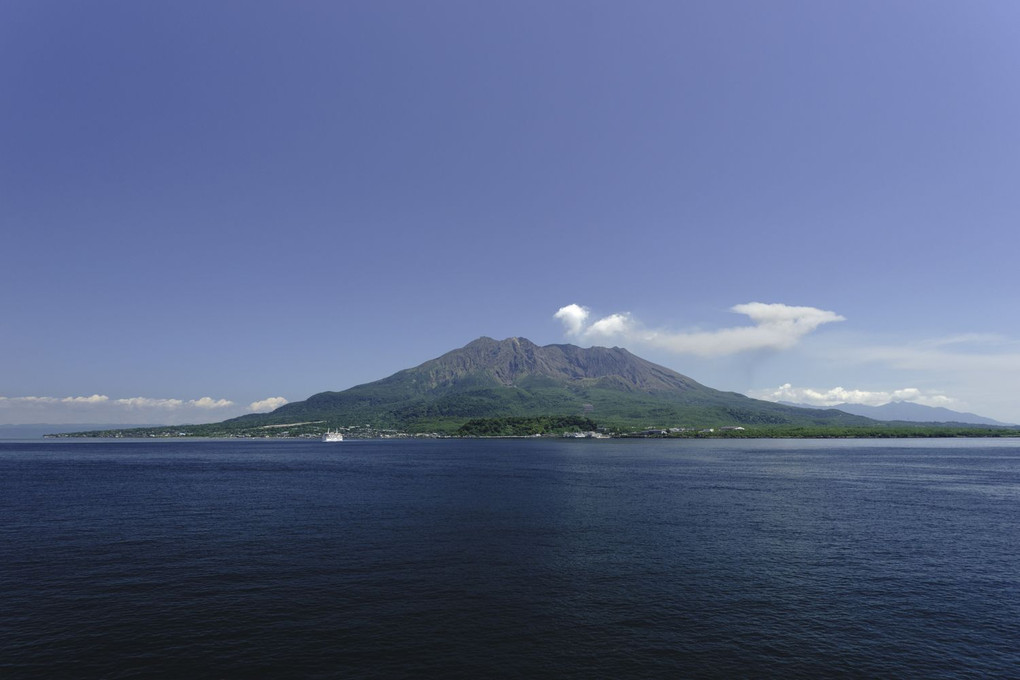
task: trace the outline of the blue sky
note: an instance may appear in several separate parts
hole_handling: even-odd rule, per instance
[[[1016,315],[1020,158],[1020,9],[1016,2],[384,2],[59,2],[16,0],[0,6],[0,423],[212,421],[381,378],[483,336],[621,346],[716,388],[819,404],[904,398],[1020,423],[1020,316]]]

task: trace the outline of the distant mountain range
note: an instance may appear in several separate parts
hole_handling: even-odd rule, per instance
[[[911,402],[897,401],[878,406],[845,403],[832,406],[831,408],[880,421],[893,421],[927,423],[956,423],[995,426],[1012,426],[1006,423],[971,413],[959,412],[941,407],[931,407]],[[804,406],[806,405],[789,403],[792,406]]]
[[[623,348],[582,348],[567,344],[539,346],[524,338],[511,338],[499,341],[484,336],[463,347],[383,379],[337,392],[322,392],[300,402],[292,402],[267,414],[251,414],[220,423],[225,428],[252,428],[321,421],[336,426],[363,425],[413,432],[452,431],[470,419],[575,414],[586,415],[603,425],[630,428],[679,426],[702,427],[775,424],[802,425],[875,425],[870,419],[831,409],[804,408],[753,399],[740,394],[712,389],[676,372],[633,355]]]

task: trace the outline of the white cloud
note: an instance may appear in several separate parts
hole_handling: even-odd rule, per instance
[[[553,316],[563,322],[568,335],[587,341],[603,341],[615,339],[626,342],[649,345],[676,353],[706,356],[721,356],[756,350],[779,350],[792,348],[805,336],[824,324],[846,320],[834,312],[811,307],[752,302],[733,306],[731,311],[748,316],[755,325],[727,328],[711,331],[677,332],[644,329],[629,313],[614,313],[587,325],[589,310],[576,304],[563,307]]]
[[[224,399],[215,400],[210,397],[202,397],[202,398],[188,402],[189,405],[204,409],[215,409],[226,408],[234,406],[234,402]]]
[[[63,403],[86,404],[101,404],[109,401],[109,396],[94,394],[87,397],[66,397],[59,400]]]
[[[231,415],[230,411],[238,407],[233,401],[208,397],[187,400],[171,398],[135,397],[112,399],[105,395],[94,394],[90,396],[51,397],[47,396],[0,397],[0,423],[12,424],[27,423],[153,423],[171,424],[215,420]],[[212,412],[220,412],[214,417],[210,416]]]
[[[17,397],[6,397],[0,396],[0,406],[8,406],[21,404],[26,405],[40,405],[57,404],[80,405],[90,405],[101,404],[109,402],[109,396],[95,394],[90,396],[60,397],[39,397],[35,396]]]
[[[589,314],[589,310],[576,304],[570,304],[559,309],[553,317],[561,320],[565,324],[567,335],[579,335],[584,329],[584,324]]]
[[[187,401],[179,399],[165,398],[134,397],[114,400],[115,404],[129,408],[146,409],[175,410],[183,408],[196,408],[205,410],[233,407],[235,402],[224,399],[214,399],[210,397],[204,397]]]
[[[845,320],[845,318],[833,312],[806,306],[791,306],[783,304],[769,304],[756,302],[732,306],[731,311],[747,315],[758,325],[773,327],[794,328],[801,334],[809,332],[822,324]]]
[[[115,404],[131,409],[175,409],[184,405],[185,401],[177,399],[161,399],[142,397],[133,397],[114,400]]]
[[[272,411],[288,403],[287,399],[280,397],[272,397],[253,402],[249,405],[248,410],[257,413],[263,413]]]
[[[956,404],[957,400],[939,393],[927,392],[911,387],[887,391],[874,391],[855,389],[847,389],[840,386],[825,389],[793,387],[789,382],[775,389],[755,390],[749,392],[749,396],[770,401],[782,401],[817,406],[832,406],[844,403],[878,406],[892,402],[905,401],[930,406],[950,407]]]
[[[634,329],[634,322],[629,314],[613,314],[596,321],[584,332],[588,337],[604,337],[609,338],[617,336],[625,336],[631,333]]]

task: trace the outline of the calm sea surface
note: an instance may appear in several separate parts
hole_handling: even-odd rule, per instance
[[[845,441],[402,441],[310,441],[0,442],[0,678],[441,677],[445,678],[822,677],[1016,677],[1020,672],[1020,442],[982,440],[905,442]]]

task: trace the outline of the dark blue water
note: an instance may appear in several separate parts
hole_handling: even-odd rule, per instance
[[[857,442],[497,441],[239,442],[0,442],[0,677],[209,677],[556,677],[1015,677],[1020,670],[1020,446],[1014,441]]]

